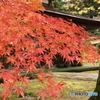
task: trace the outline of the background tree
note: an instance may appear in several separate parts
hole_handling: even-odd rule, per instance
[[[98,0],[69,0],[65,2],[61,0],[55,0],[51,2],[53,3],[52,4],[54,8],[65,11],[66,12],[71,14],[80,15],[87,17],[93,18],[97,17],[95,18],[99,18],[100,14],[100,1]],[[55,4],[56,6],[57,7],[54,6]],[[64,9],[61,9],[62,8]]]
[[[59,10],[65,11],[66,7],[66,2],[65,2],[61,0],[53,0],[52,3],[52,7]]]
[[[24,84],[28,85],[29,81],[29,78],[25,76],[23,77],[21,76],[21,72],[26,72],[26,75],[29,71],[30,73],[34,72],[38,74],[37,78],[42,84],[45,88],[39,91],[38,90],[39,98],[42,97],[43,100],[46,97],[52,97],[55,99],[60,96],[59,94],[61,93],[64,88],[64,86],[63,88],[64,82],[58,82],[60,83],[55,82],[53,78],[51,77],[46,77],[47,75],[51,76],[54,75],[50,72],[45,73],[43,69],[37,69],[36,66],[39,66],[43,61],[49,67],[53,65],[52,59],[54,58],[56,54],[60,54],[65,60],[65,61],[69,61],[73,62],[74,60],[81,61],[86,60],[90,62],[94,62],[94,61],[99,59],[99,54],[98,56],[97,48],[93,46],[88,42],[85,42],[90,40],[90,34],[84,30],[85,29],[71,22],[66,21],[60,18],[56,18],[46,15],[42,13],[43,9],[41,1],[33,0],[26,0],[28,1],[20,0],[5,0],[0,2],[0,59],[0,78],[2,78],[4,82],[2,85],[4,86],[3,90],[1,91],[0,97],[1,97],[5,100],[11,96],[9,95],[15,92],[20,96],[20,95],[24,98],[25,98],[24,93],[24,89],[22,85],[18,87],[16,85],[19,81],[23,84]],[[11,70],[5,70],[5,64],[10,63],[11,67]],[[1,59],[5,57],[5,62]],[[82,55],[81,59],[77,56]],[[80,54],[76,53],[80,51]]]

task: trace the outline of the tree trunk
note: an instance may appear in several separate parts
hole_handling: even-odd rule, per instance
[[[97,81],[95,90],[93,91],[96,92],[98,93],[98,96],[92,96],[87,100],[100,100],[100,66],[99,68],[99,72]]]

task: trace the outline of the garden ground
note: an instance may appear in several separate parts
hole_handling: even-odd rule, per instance
[[[89,96],[76,96],[72,97],[70,96],[70,92],[93,92],[93,91],[95,88],[98,75],[98,70],[96,71],[90,71],[77,73],[61,72],[54,72],[56,81],[62,81],[66,82],[66,85],[65,86],[67,89],[63,91],[63,95],[62,93],[61,98],[56,99],[59,100],[88,100]],[[41,87],[42,89],[42,85],[37,81],[39,80],[33,79],[32,78],[31,82],[27,88],[26,86],[26,93],[25,91],[26,100],[37,100],[37,96],[36,91],[38,91]],[[15,95],[14,93],[12,96],[11,94],[11,99],[7,99],[10,100],[24,100],[21,98],[17,97],[16,93]],[[47,99],[45,100],[54,100],[51,98]],[[20,84],[19,82],[18,86]],[[2,87],[0,88],[1,90],[2,88]]]

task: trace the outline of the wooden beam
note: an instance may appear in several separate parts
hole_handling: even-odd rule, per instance
[[[91,41],[91,44],[100,44],[100,39],[96,39],[96,40]]]

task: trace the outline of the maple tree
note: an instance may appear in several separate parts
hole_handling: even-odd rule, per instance
[[[64,20],[60,18],[55,18],[51,16],[44,14],[43,13],[44,8],[42,6],[42,2],[39,0],[29,0],[31,1],[25,0],[5,0],[0,2],[0,59],[0,78],[2,78],[4,82],[4,83],[0,84],[4,86],[4,88],[0,96],[5,100],[11,96],[9,95],[15,92],[19,95],[20,95],[24,98],[25,98],[24,93],[24,87],[21,86],[19,87],[16,86],[17,82],[22,82],[22,84],[26,84],[27,86],[29,82],[30,82],[28,77],[24,76],[24,77],[21,76],[21,72],[26,72],[26,74],[29,72],[33,72],[38,73],[38,79],[45,87],[46,88],[39,91],[38,92],[39,96],[38,98],[42,97],[43,100],[46,97],[52,97],[55,99],[60,96],[60,94],[64,88],[63,85],[66,83],[62,82],[58,82],[60,83],[55,82],[53,78],[51,77],[45,77],[54,75],[50,72],[45,73],[43,69],[37,69],[36,66],[40,66],[41,62],[45,62],[48,66],[49,67],[53,65],[52,59],[54,58],[56,54],[60,54],[66,61],[70,61],[73,62],[74,60],[81,61],[86,60],[90,62],[94,62],[94,58],[95,60],[99,59],[98,53],[96,52],[97,48],[93,46],[88,42],[90,39],[89,33],[86,32],[83,27],[79,26],[78,26],[72,22],[69,22]],[[4,68],[8,65],[6,64],[10,64],[11,68],[9,71]],[[82,57],[80,59],[79,57],[81,53]]]

